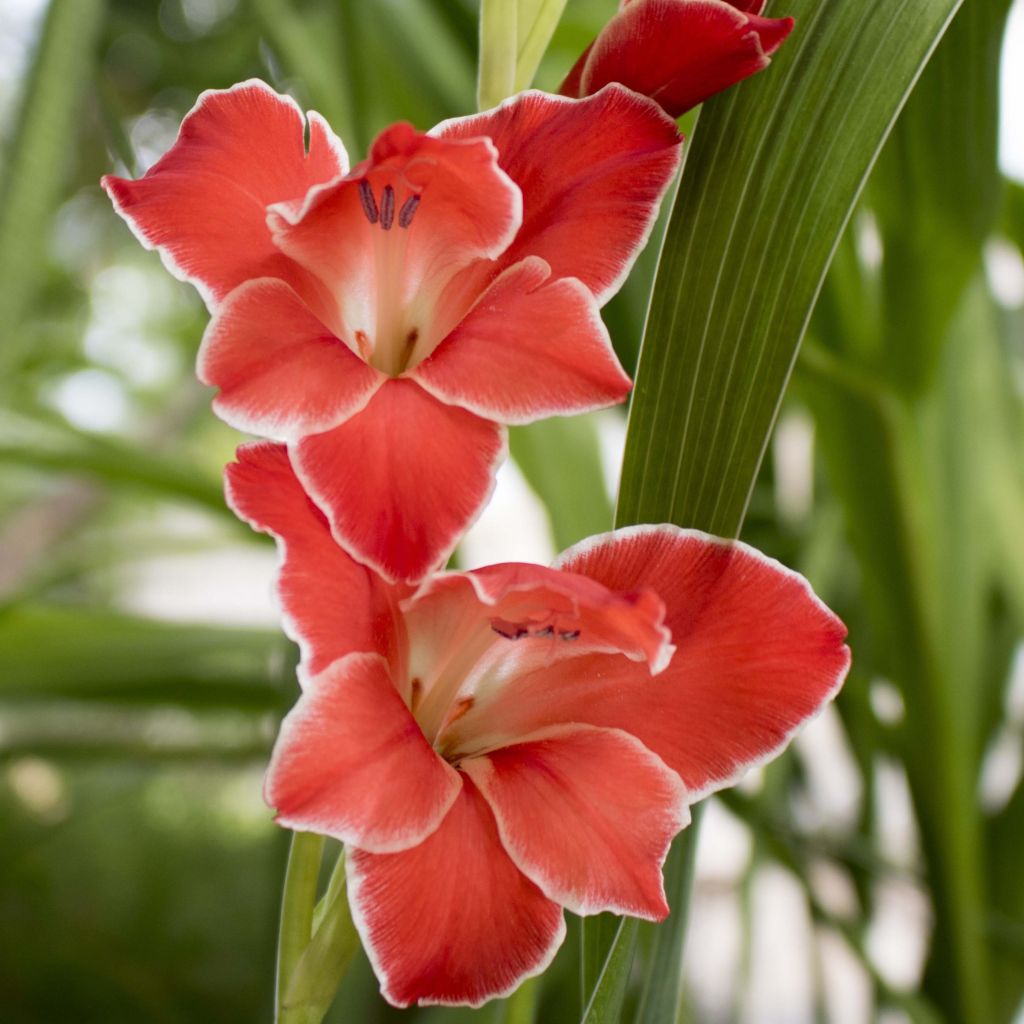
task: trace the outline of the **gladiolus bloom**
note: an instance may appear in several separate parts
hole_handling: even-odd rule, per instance
[[[443,562],[489,495],[505,445],[504,425],[590,410],[623,401],[632,385],[614,356],[598,307],[617,290],[647,235],[679,160],[680,138],[674,125],[654,103],[616,85],[580,102],[529,91],[486,113],[445,122],[425,135],[402,123],[388,128],[375,140],[368,158],[350,171],[343,146],[317,114],[304,117],[292,101],[253,81],[201,96],[170,151],[137,182],[108,176],[102,184],[145,247],[158,249],[172,274],[196,284],[214,314],[199,353],[198,376],[220,389],[213,406],[222,419],[240,429],[287,443],[292,463],[307,492],[326,514],[338,543],[391,580],[415,581]]]
[[[793,28],[793,18],[771,19],[760,16],[766,0],[624,0],[621,8],[577,61],[560,89],[565,96],[580,97],[592,94],[614,81],[656,100],[672,117],[676,118],[713,95],[763,69]]]
[[[243,447],[227,472],[227,501],[242,519],[277,538],[283,557],[278,586],[288,631],[302,645],[301,696],[283,723],[266,778],[265,797],[286,827],[330,835],[348,844],[349,898],[354,920],[388,1001],[400,1007],[416,1002],[480,1005],[547,967],[564,935],[563,907],[583,915],[608,910],[660,921],[668,912],[660,871],[671,839],[688,822],[688,805],[779,753],[795,732],[835,694],[849,665],[844,628],[801,577],[748,547],[670,526],[635,527],[593,538],[563,554],[554,569],[516,563],[433,575],[417,586],[387,583],[336,545],[324,517],[306,497],[281,446],[261,442]]]

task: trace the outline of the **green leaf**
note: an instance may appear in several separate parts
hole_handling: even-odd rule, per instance
[[[702,112],[664,244],[643,345],[627,444],[618,522],[669,520],[728,536],[737,534],[779,404],[805,327],[833,251],[883,141],[916,78],[958,4],[958,0],[878,0],[857,4],[795,0],[786,7],[798,25],[768,71],[708,102]]]
[[[886,309],[877,354],[890,365],[898,385],[910,391],[921,391],[935,370],[946,332],[965,288],[980,265],[982,247],[999,213],[1002,181],[996,161],[999,111],[999,56],[1010,0],[975,0],[963,6],[918,83],[882,153],[868,191],[868,200],[877,217],[883,249],[882,280]]]
[[[588,536],[607,531],[612,525],[612,508],[605,486],[595,422],[589,415],[569,418],[554,418],[524,427],[512,427],[508,433],[511,454],[529,484],[546,508],[556,549],[560,551]]]
[[[634,918],[621,918],[612,945],[583,1016],[583,1024],[618,1024],[627,991],[629,976],[633,960],[639,922]]]
[[[875,0],[857,5],[795,0],[788,7],[798,26],[768,71],[707,103],[701,115],[665,238],[643,342],[628,433],[617,524],[670,521],[732,538],[739,532],[781,399],[827,267],[877,154],[911,88],[958,5],[958,0]],[[671,920],[663,928],[685,928],[685,920]]]
[[[679,966],[682,962],[686,928],[695,869],[699,830],[699,820],[703,812],[703,804],[692,809],[694,820],[689,828],[671,848],[664,868],[665,890],[670,906],[671,927],[642,924],[653,931],[653,940],[647,966],[645,981],[634,1024],[658,1024],[677,1021],[679,1014],[682,990]]]
[[[6,389],[12,381],[11,371],[18,363],[23,352],[17,327],[37,286],[38,269],[44,253],[48,225],[60,201],[61,186],[73,152],[68,143],[92,70],[94,48],[106,6],[103,0],[52,1],[49,5],[11,146],[6,148],[8,162],[0,196],[0,324],[4,325],[0,350],[0,376]]]

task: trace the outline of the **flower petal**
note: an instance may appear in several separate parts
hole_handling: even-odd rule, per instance
[[[561,91],[567,95],[583,96],[595,93],[610,82],[618,82],[656,101],[675,118],[715,94],[764,68],[793,27],[793,19],[765,19],[752,12],[756,4],[729,3],[724,0],[633,0],[610,20],[567,77]]]
[[[514,865],[502,846],[490,808],[471,781],[463,777],[464,790],[438,829],[418,846],[399,853],[378,856],[355,848],[349,855],[349,897],[355,923],[388,1003],[397,1006],[440,1004],[480,1006],[489,999],[509,994],[526,978],[543,972],[565,937],[565,925],[561,907],[547,899]]]
[[[221,388],[213,403],[217,415],[239,430],[285,440],[329,430],[363,407],[385,378],[359,358],[314,315],[290,286],[278,279],[264,278],[246,282],[227,295],[209,324],[199,352],[197,370],[201,382]]]
[[[551,899],[581,916],[606,911],[661,920],[669,913],[660,872],[672,838],[690,821],[680,778],[635,738],[618,730],[576,725],[555,728],[463,762],[462,768],[475,782],[494,811],[503,844],[514,862]]]
[[[307,492],[329,518],[335,538],[358,559],[390,579],[417,581],[445,560],[490,495],[497,465],[506,455],[503,428],[463,410],[439,402],[410,380],[387,380],[362,411],[334,430],[306,438],[290,447],[292,463]]]
[[[404,634],[395,605],[409,589],[388,587],[372,571],[352,559],[332,538],[326,519],[305,494],[293,471],[284,446],[258,441],[238,448],[237,461],[225,468],[226,499],[233,512],[256,529],[275,536],[283,559],[276,584],[287,635],[298,643],[302,652],[299,677],[318,674],[334,661],[353,652],[378,652],[396,667],[395,676],[404,675]]]
[[[599,651],[646,663],[651,675],[663,670],[674,652],[668,630],[663,626],[664,606],[651,590],[623,594],[612,592],[589,578],[534,565],[509,563],[463,573],[444,573],[431,576],[402,606],[409,646],[408,671],[411,681],[413,710],[426,735],[439,749],[454,757],[466,748],[448,744],[447,728],[490,691],[537,667]]]
[[[429,357],[412,369],[410,376],[443,401],[505,423],[527,423],[553,415],[568,415],[604,407],[625,400],[632,384],[616,358],[592,293],[580,282],[571,278],[551,278],[550,267],[538,257],[529,257],[500,274],[468,314]]]
[[[304,116],[293,100],[279,95],[256,79],[226,89],[204,92],[183,122],[175,145],[140,179],[134,181],[107,175],[101,183],[144,247],[158,250],[169,271],[180,279],[194,283],[211,308],[244,279],[278,276],[304,293],[316,288],[307,275],[274,247],[266,222],[266,209],[270,204],[304,196],[310,188],[347,171],[347,158],[341,144],[318,114],[308,114],[309,146],[304,145]]]
[[[665,602],[666,620],[677,649],[668,668],[655,679],[630,662],[595,654],[535,669],[477,701],[451,728],[448,746],[471,749],[560,723],[577,722],[622,729],[632,734],[680,775],[693,800],[735,782],[746,770],[777,755],[806,721],[815,716],[840,687],[850,663],[843,624],[816,598],[803,578],[742,543],[728,544],[698,532],[659,526],[632,528],[597,537],[567,552],[559,562],[564,569],[584,574],[612,589],[651,586]]]
[[[380,854],[414,847],[437,828],[458,797],[462,787],[458,773],[431,749],[394,685],[386,661],[378,655],[357,653],[345,656],[312,680],[284,721],[267,772],[264,791],[267,803],[278,811],[276,820],[288,828],[327,835]]]
[[[304,200],[276,205],[269,214],[275,240],[281,250],[319,278],[336,298],[338,330],[350,341],[360,339],[374,365],[395,375],[436,345],[468,307],[444,303],[444,322],[437,322],[439,300],[449,281],[472,262],[494,259],[509,245],[521,222],[520,190],[499,167],[495,148],[488,139],[440,139],[419,133],[402,122],[385,130],[373,144],[370,157],[347,177],[311,191]],[[474,301],[479,289],[463,301]]]
[[[680,159],[681,141],[675,125],[655,103],[619,86],[611,86],[597,95],[574,101],[535,91],[521,93],[489,112],[444,122],[431,131],[447,139],[488,136],[497,148],[501,166],[523,191],[523,225],[498,266],[509,267],[531,254],[541,257],[551,266],[554,277],[578,277],[603,304],[620,287],[651,230],[661,199],[672,180]]]

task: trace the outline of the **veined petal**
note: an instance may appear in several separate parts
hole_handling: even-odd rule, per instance
[[[353,556],[391,580],[417,581],[443,562],[491,494],[495,469],[506,453],[503,428],[459,408],[443,404],[408,379],[387,380],[361,412],[333,430],[306,438],[290,447],[292,463],[307,492],[328,517],[335,537]]]
[[[394,1006],[442,1004],[479,1006],[490,999],[508,995],[526,978],[543,972],[565,937],[562,909],[550,900],[515,866],[502,846],[490,807],[465,775],[463,791],[439,828],[419,845],[399,853],[381,855],[351,849],[348,863],[349,897],[355,923],[386,998]]]
[[[278,279],[264,278],[245,282],[227,296],[209,324],[198,355],[197,370],[201,382],[221,388],[213,403],[216,414],[239,430],[287,441],[331,429],[364,406],[385,377],[358,357],[315,316],[290,286]]]
[[[211,308],[238,284],[250,278],[279,277],[305,294],[318,288],[306,273],[281,254],[273,244],[266,223],[266,208],[273,203],[302,197],[314,186],[332,179],[348,170],[344,147],[317,113],[308,114],[309,146],[305,147],[303,114],[292,99],[279,95],[259,80],[246,81],[226,90],[205,91],[182,123],[175,145],[140,179],[134,181],[107,175],[102,182],[116,208],[145,247],[158,250],[170,273],[195,285]]]
[[[395,604],[409,592],[407,587],[390,587],[369,569],[352,559],[335,541],[325,518],[307,496],[292,470],[285,446],[257,441],[239,448],[236,461],[225,468],[226,502],[238,516],[259,531],[269,533],[277,540],[282,560],[276,585],[287,635],[299,644],[302,654],[299,679],[320,673],[336,660],[354,652],[378,652],[395,666],[395,678],[404,677],[405,633]]]
[[[616,358],[592,293],[580,282],[571,278],[552,279],[550,267],[539,257],[529,257],[501,273],[467,315],[430,356],[410,371],[410,376],[443,401],[465,408],[481,416],[507,423],[527,423],[553,415],[568,415],[604,407],[625,400],[632,385]]]
[[[690,821],[680,778],[635,738],[618,730],[572,725],[558,727],[463,762],[462,768],[475,782],[494,812],[502,842],[514,862],[549,898],[580,915],[609,911],[661,921],[668,913],[661,870],[671,839]]]
[[[533,90],[521,93],[489,112],[443,122],[431,132],[447,139],[488,136],[497,148],[501,167],[523,191],[523,225],[498,265],[506,268],[533,254],[547,261],[555,277],[576,277],[584,283],[602,304],[620,287],[651,230],[661,199],[672,180],[680,159],[681,139],[673,121],[653,102],[615,84],[584,100],[569,100]]]
[[[793,27],[793,19],[769,19],[758,16],[763,3],[716,0],[633,0],[611,19],[571,71],[561,89],[566,95],[585,96],[596,92],[609,83],[618,82],[656,101],[675,118],[715,94],[764,68]]]
[[[746,770],[777,755],[801,726],[816,715],[838,690],[849,668],[844,625],[816,598],[803,578],[742,543],[725,543],[707,535],[670,526],[632,528],[594,538],[566,552],[559,563],[564,569],[586,575],[612,589],[651,586],[665,602],[667,623],[677,649],[668,668],[655,679],[630,662],[595,654],[528,671],[478,700],[454,723],[446,740],[453,749],[478,749],[557,724],[580,722],[621,729],[633,735],[679,774],[693,800],[735,782]]]
[[[386,661],[376,654],[351,654],[335,662],[311,681],[283,722],[266,776],[264,791],[266,802],[277,810],[277,821],[288,828],[327,835],[378,853],[404,850],[420,842],[437,828],[462,791],[459,775],[431,749],[394,685]]]
[[[279,248],[320,279],[337,300],[337,318],[375,366],[393,375],[423,358],[466,310],[445,302],[444,314],[456,320],[436,322],[440,295],[454,275],[477,260],[493,260],[509,245],[521,222],[520,190],[500,167],[493,144],[485,138],[448,140],[417,133],[409,124],[399,123],[385,130],[374,143],[369,158],[346,177],[311,191],[303,200],[274,206],[269,219]],[[478,292],[465,298],[471,303]]]

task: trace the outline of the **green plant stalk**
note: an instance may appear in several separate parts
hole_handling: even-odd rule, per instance
[[[280,917],[276,982],[276,1024],[305,1024],[303,1018],[289,1011],[286,998],[295,969],[312,938],[315,896],[324,844],[324,837],[312,833],[294,832],[292,838],[285,879]]]
[[[341,983],[360,947],[360,941],[353,922],[347,897],[345,855],[343,850],[339,855],[325,894],[315,908],[312,923],[312,938],[296,963],[289,980],[284,998],[285,1020],[290,1024],[320,1024],[329,1009]]]
[[[519,41],[515,72],[514,88],[516,92],[529,88],[565,8],[567,0],[518,0],[518,29]]]
[[[503,1011],[498,1017],[496,1024],[534,1024],[538,1008],[541,989],[541,977],[528,978],[504,1003]]]
[[[518,35],[517,23],[518,5],[510,0],[482,0],[480,20],[478,87],[477,92],[478,108],[484,110],[496,105],[514,93],[516,88],[517,45]]]
[[[704,807],[703,803],[693,807],[691,824],[671,847],[664,869],[666,894],[677,925],[671,929],[645,925],[640,926],[653,929],[653,938],[644,985],[634,1024],[659,1024],[664,1021],[676,1021],[679,1016],[682,992],[678,967],[682,960],[691,902],[700,824]]]

